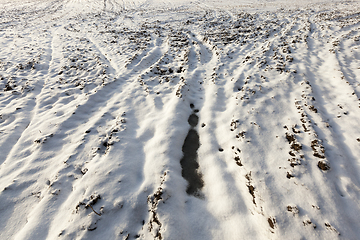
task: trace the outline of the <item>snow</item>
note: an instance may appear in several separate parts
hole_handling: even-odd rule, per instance
[[[149,0],[145,1],[91,0],[0,0],[0,239],[256,239],[358,239],[360,205],[360,1],[267,1],[263,0],[229,1]]]

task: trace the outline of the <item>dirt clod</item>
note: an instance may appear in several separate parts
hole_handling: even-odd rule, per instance
[[[295,136],[292,134],[286,133],[286,139],[288,140],[289,144],[290,144],[295,141]]]
[[[326,171],[330,169],[330,168],[329,164],[325,161],[321,160],[323,161],[319,161],[318,164],[318,166],[321,170]]]
[[[275,229],[275,225],[276,221],[275,218],[273,218],[269,217],[268,220],[269,226],[273,229]]]
[[[285,176],[289,179],[293,178],[294,177],[291,173],[287,172],[287,176]]]
[[[298,151],[302,149],[302,145],[298,143],[293,142],[291,145],[291,149],[296,150],[294,151]]]
[[[297,206],[293,206],[289,205],[287,207],[287,211],[293,213],[294,216],[299,213],[299,210]]]

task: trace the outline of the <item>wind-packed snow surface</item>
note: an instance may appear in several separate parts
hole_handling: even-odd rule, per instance
[[[358,1],[197,1],[33,0],[0,0],[0,239],[194,239],[360,239],[360,5]]]

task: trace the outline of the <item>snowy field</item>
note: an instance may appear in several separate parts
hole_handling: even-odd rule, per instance
[[[313,239],[360,239],[360,1],[340,1],[192,0],[0,0],[0,239],[153,239],[162,240]]]

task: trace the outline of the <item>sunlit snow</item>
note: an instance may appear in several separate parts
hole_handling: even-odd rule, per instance
[[[242,1],[186,0],[0,0],[0,239],[155,239],[159,240],[318,239],[360,239],[360,1],[286,1],[246,0]]]

